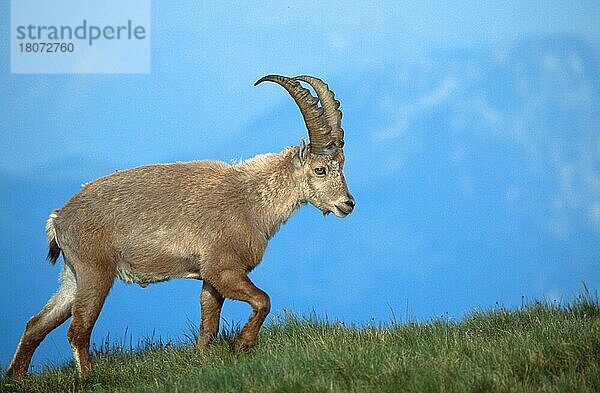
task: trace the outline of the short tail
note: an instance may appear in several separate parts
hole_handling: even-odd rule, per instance
[[[55,221],[58,216],[58,210],[55,210],[49,217],[46,223],[46,232],[48,241],[49,249],[48,253],[47,258],[50,263],[54,265],[59,257],[61,252],[61,249],[57,238],[55,226]]]

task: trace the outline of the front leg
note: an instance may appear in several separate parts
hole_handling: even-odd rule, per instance
[[[197,343],[197,352],[200,353],[209,346],[216,336],[219,329],[220,315],[224,299],[222,295],[214,289],[212,285],[205,281],[204,281],[200,298],[201,308],[201,323],[199,335]]]
[[[250,349],[256,345],[259,330],[270,310],[270,300],[268,295],[253,284],[248,277],[246,272],[238,270],[226,270],[220,272],[211,282],[212,286],[221,294],[226,298],[243,301],[250,304],[252,308],[252,312],[247,322],[235,340],[232,348],[237,351],[241,350],[245,351]]]

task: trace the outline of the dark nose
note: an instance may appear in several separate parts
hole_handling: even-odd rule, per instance
[[[356,203],[355,204],[355,200],[352,195],[348,195],[348,199],[344,202],[350,209],[351,212],[354,208]]]

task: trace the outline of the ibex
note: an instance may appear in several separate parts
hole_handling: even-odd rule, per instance
[[[62,208],[53,212],[45,224],[49,247],[48,259],[54,264],[62,252],[64,260],[60,287],[40,312],[29,320],[7,373],[8,378],[26,374],[34,351],[48,333],[71,317],[67,334],[79,372],[84,373],[90,369],[89,347],[91,332],[115,278],[142,286],[175,278],[191,278],[204,281],[201,292],[201,324],[196,348],[200,352],[212,342],[218,332],[221,308],[225,298],[244,301],[252,306],[252,313],[233,343],[233,350],[247,350],[256,345],[259,330],[270,310],[270,296],[253,284],[248,275],[260,262],[269,240],[303,204],[310,203],[326,214],[333,212],[337,217],[345,217],[353,211],[355,202],[348,190],[343,172],[344,160],[340,104],[323,81],[309,76],[287,77],[269,74],[257,81],[255,85],[265,81],[275,82],[287,90],[300,109],[309,134],[309,145],[302,139],[298,146],[288,147],[278,154],[259,155],[237,165],[206,161],[148,165],[114,173],[89,183]],[[300,80],[312,86],[318,98],[301,85]]]

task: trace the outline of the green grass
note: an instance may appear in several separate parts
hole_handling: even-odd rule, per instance
[[[473,313],[460,322],[439,320],[428,323],[389,324],[384,326],[358,328],[338,323],[289,315],[274,319],[261,330],[258,347],[249,354],[235,354],[228,351],[233,332],[225,332],[210,351],[202,356],[197,356],[192,346],[148,343],[139,351],[122,350],[118,344],[96,350],[90,374],[78,377],[72,363],[15,381],[0,379],[0,391],[33,392],[241,392],[400,392],[600,392],[600,311],[597,298],[592,298],[587,291],[568,306],[538,302],[518,310],[508,310],[500,307],[491,311]]]

